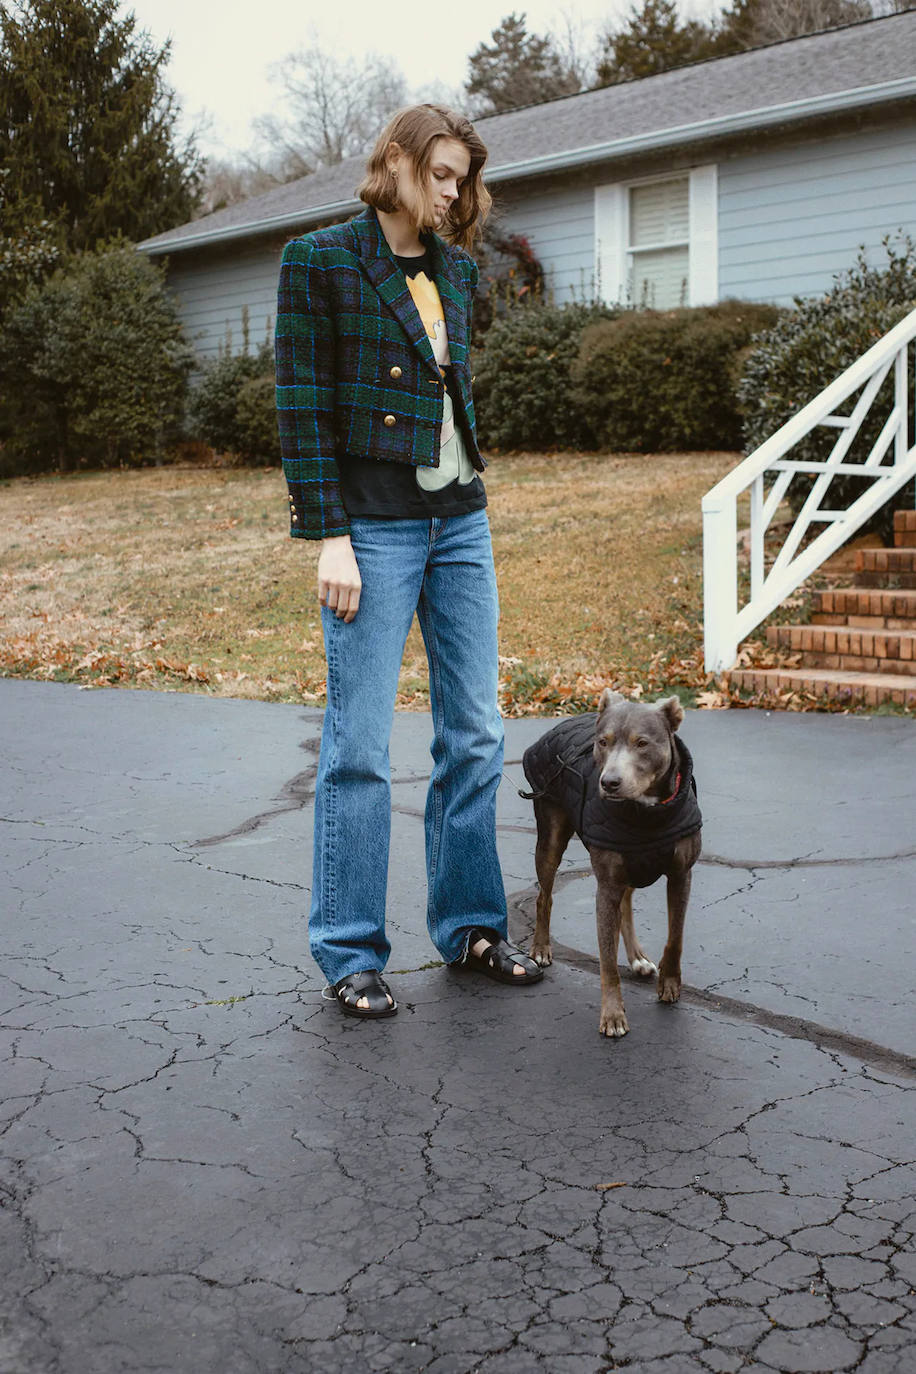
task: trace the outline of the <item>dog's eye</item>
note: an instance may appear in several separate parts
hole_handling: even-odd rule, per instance
[[[649,740],[645,738],[639,737],[635,742],[635,747],[639,749],[645,749],[649,747]]]

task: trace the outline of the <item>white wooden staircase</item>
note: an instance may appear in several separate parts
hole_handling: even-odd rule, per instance
[[[904,490],[916,477],[916,449],[910,431],[913,384],[912,347],[916,334],[916,309],[711,490],[703,499],[705,664],[708,672],[730,671],[732,685],[777,696],[788,691],[876,705],[884,701],[916,706],[916,515],[912,490]],[[903,508],[895,514],[895,548],[859,550],[854,585],[815,592],[811,624],[770,626],[766,632],[769,646],[791,660],[782,666],[736,666],[741,642],[891,499]],[[795,475],[814,476],[812,487],[780,546],[773,550],[771,526]],[[867,454],[856,459],[849,456],[864,421],[893,369],[893,396],[878,437]],[[738,502],[749,497],[750,589],[743,606],[739,604]],[[827,457],[821,462],[792,458],[792,451],[817,425],[840,431]],[[840,474],[871,479],[863,492],[842,510],[827,505],[830,484]]]

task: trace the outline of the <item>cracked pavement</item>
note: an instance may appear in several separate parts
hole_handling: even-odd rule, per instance
[[[650,983],[623,976],[631,1033],[618,1043],[599,1038],[592,881],[583,848],[573,841],[558,878],[553,922],[559,957],[541,985],[521,990],[457,977],[441,967],[425,933],[421,810],[428,764],[429,717],[398,715],[392,745],[395,808],[390,891],[391,975],[402,1014],[378,1025],[348,1021],[326,1002],[306,945],[312,786],[321,712],[294,706],[1,680],[3,933],[0,973],[0,1369],[5,1374],[370,1371],[698,1374],[741,1370],[898,1372],[916,1368],[916,1293],[912,972],[916,731],[908,719],[690,711],[682,730],[694,754],[705,830],[687,922],[682,1003],[662,1008]],[[507,721],[507,776],[500,793],[500,843],[514,934],[523,939],[534,921],[533,822],[518,761],[547,721]],[[654,958],[663,945],[663,888],[636,894],[636,928]]]

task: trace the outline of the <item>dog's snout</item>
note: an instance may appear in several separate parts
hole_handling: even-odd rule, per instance
[[[608,797],[616,796],[620,791],[622,784],[622,776],[618,773],[602,773],[600,780],[600,789],[603,794]]]

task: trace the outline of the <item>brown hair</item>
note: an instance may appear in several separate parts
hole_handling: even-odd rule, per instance
[[[418,207],[422,221],[417,227],[423,229],[431,218],[432,203],[428,177],[434,141],[444,137],[458,140],[466,147],[470,156],[469,170],[449,211],[443,227],[443,238],[466,249],[471,249],[476,234],[490,210],[491,198],[483,182],[482,172],[489,153],[470,121],[444,107],[432,104],[422,104],[400,110],[382,131],[369,158],[365,177],[357,192],[361,199],[378,210],[392,214],[400,208],[396,181],[388,166],[387,155],[390,144],[395,143],[410,157],[417,186]]]

